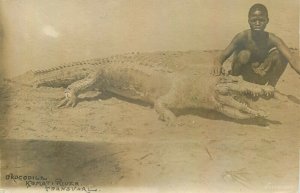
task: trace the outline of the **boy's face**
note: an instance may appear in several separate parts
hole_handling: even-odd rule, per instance
[[[248,22],[252,31],[264,31],[264,28],[265,30],[267,23],[268,25],[269,20],[265,13],[263,11],[259,10],[256,10],[250,14],[248,20]]]

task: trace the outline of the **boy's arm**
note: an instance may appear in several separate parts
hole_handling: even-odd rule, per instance
[[[214,65],[213,69],[212,74],[217,76],[221,74],[223,69],[222,68],[223,63],[229,58],[236,49],[239,43],[242,41],[244,32],[240,32],[242,33],[237,34],[233,39],[229,45],[223,50],[219,56],[214,59]]]
[[[299,74],[300,74],[300,67],[298,58],[292,56],[292,55],[289,49],[283,41],[278,37],[273,34],[269,36],[270,37],[272,41],[277,48],[280,52],[287,60],[293,69]]]

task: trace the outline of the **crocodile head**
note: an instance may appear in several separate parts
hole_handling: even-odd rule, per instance
[[[267,116],[264,111],[255,109],[250,106],[251,102],[252,101],[262,97],[266,98],[272,96],[274,93],[274,87],[267,85],[259,85],[244,81],[242,77],[232,76],[221,76],[218,80],[215,89],[215,94],[214,99],[216,103],[216,110],[232,118],[239,119],[246,119],[260,117],[264,118]]]

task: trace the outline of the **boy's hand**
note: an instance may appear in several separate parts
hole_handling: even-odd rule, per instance
[[[211,73],[212,75],[216,76],[220,76],[220,75],[225,73],[225,72],[224,68],[223,68],[221,63],[218,62],[214,62],[213,67]]]

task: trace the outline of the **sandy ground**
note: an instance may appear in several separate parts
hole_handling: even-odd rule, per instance
[[[1,155],[1,183],[4,188],[21,188],[25,191],[30,191],[46,192],[45,188],[27,188],[24,181],[15,181],[6,179],[7,174],[22,175],[41,175],[51,180],[60,178],[66,181],[76,181],[83,185],[97,187],[100,192],[203,192],[208,193],[215,192],[284,192],[289,193],[296,192],[298,183],[299,143],[299,128],[300,120],[299,113],[300,95],[299,90],[300,78],[289,66],[281,79],[277,88],[286,97],[256,102],[270,114],[267,121],[254,120],[243,122],[234,121],[214,112],[189,112],[179,115],[174,126],[168,126],[163,122],[158,120],[158,116],[151,106],[145,106],[127,101],[114,97],[103,99],[92,97],[93,92],[88,99],[81,102],[74,108],[65,108],[59,109],[55,107],[63,96],[63,88],[40,88],[36,89],[13,84],[1,88],[1,134],[2,138],[1,143],[2,150]]]

